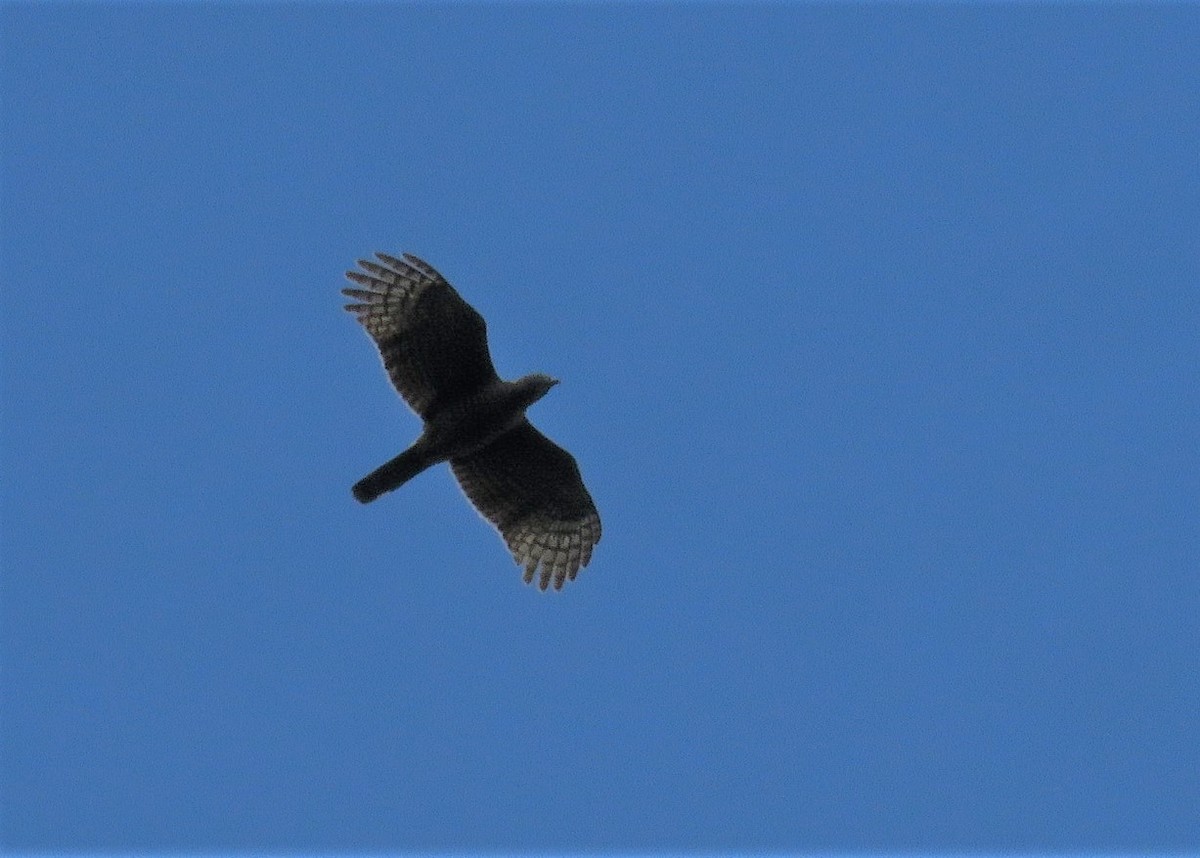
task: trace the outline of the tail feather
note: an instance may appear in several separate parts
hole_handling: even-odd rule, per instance
[[[351,489],[355,499],[364,504],[371,502],[383,494],[396,489],[435,463],[424,450],[415,445],[378,468],[356,483]]]

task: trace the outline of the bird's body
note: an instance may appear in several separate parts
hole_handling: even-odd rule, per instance
[[[360,303],[347,305],[375,341],[393,384],[424,422],[423,432],[411,447],[354,484],[353,495],[364,504],[397,487],[438,462],[447,461],[471,502],[501,533],[518,563],[524,564],[527,584],[541,566],[540,588],[545,589],[552,580],[556,589],[588,562],[600,535],[600,520],[572,457],[536,430],[525,417],[525,409],[544,396],[557,381],[537,373],[511,382],[500,379],[490,361],[484,321],[432,267],[408,253],[401,259],[377,253],[383,265],[360,259],[361,271],[346,272],[349,279],[368,288],[342,290]]]
[[[516,428],[524,419],[524,410],[557,382],[544,376],[529,376],[514,382],[498,380],[462,399],[450,402],[427,420],[424,430],[411,447],[355,484],[352,492],[360,502],[367,503],[386,492],[394,490],[420,472],[438,463],[468,456],[482,449],[506,432]]]

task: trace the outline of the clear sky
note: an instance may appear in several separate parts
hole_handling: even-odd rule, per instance
[[[1175,850],[1200,847],[1200,49],[1200,6],[1180,5],[156,5],[5,4],[0,10],[3,85],[0,608],[0,845],[10,850],[833,850]],[[606,528],[590,567],[560,594],[524,586],[500,539],[469,507],[443,465],[366,508],[352,501],[349,485],[408,445],[420,425],[390,389],[370,342],[341,305],[342,272],[375,250],[414,252],[432,262],[488,319],[494,361],[506,378],[539,370],[563,379],[530,417],[577,458]]]

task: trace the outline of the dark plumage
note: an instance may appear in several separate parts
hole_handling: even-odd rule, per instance
[[[348,271],[346,277],[363,287],[341,290],[359,303],[346,305],[374,340],[393,385],[424,422],[423,432],[410,448],[354,484],[353,495],[364,504],[392,490],[438,462],[446,461],[475,508],[499,530],[518,564],[525,566],[524,581],[529,584],[540,567],[539,587],[544,590],[552,582],[557,590],[587,564],[602,531],[599,517],[573,457],[539,432],[525,417],[525,409],[546,394],[557,381],[539,373],[510,382],[499,379],[489,355],[485,321],[436,270],[410,253],[400,259],[378,252],[378,262],[359,260],[360,271]]]

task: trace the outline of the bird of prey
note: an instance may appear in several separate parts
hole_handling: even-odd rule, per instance
[[[538,431],[525,417],[525,410],[559,382],[540,373],[505,382],[496,373],[488,349],[485,321],[434,268],[410,253],[400,258],[377,252],[377,261],[358,260],[359,271],[347,271],[346,277],[363,288],[343,288],[342,293],[357,302],[346,305],[374,341],[393,386],[423,422],[423,432],[408,449],[361,479],[352,489],[355,498],[365,504],[398,487],[436,463],[447,461],[469,501],[501,534],[529,584],[540,569],[539,586],[544,591],[552,581],[556,590],[588,563],[601,534],[600,519],[573,457]]]

